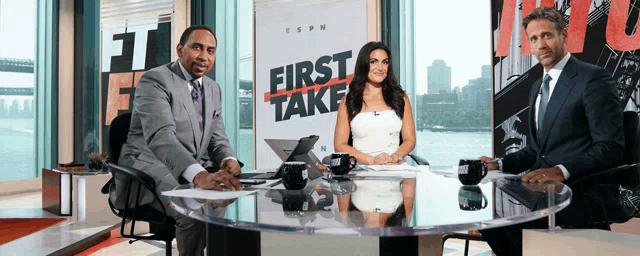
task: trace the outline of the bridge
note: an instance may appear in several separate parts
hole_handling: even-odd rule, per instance
[[[20,96],[33,96],[34,94],[34,88],[12,88],[0,87],[0,95]]]
[[[34,73],[34,60],[26,59],[1,58],[0,56],[0,72],[6,72],[29,73]]]

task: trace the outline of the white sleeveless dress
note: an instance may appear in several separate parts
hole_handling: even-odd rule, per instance
[[[353,142],[353,147],[357,150],[361,152],[372,156],[376,156],[381,153],[386,153],[390,155],[395,152],[399,148],[400,140],[400,134],[402,127],[402,121],[395,112],[394,110],[383,110],[385,111],[366,112],[362,112],[358,114],[352,119],[350,124]],[[403,159],[400,163],[407,163]]]

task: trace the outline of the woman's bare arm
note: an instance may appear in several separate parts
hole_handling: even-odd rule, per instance
[[[404,99],[405,103],[404,110],[404,114],[402,120],[402,124],[401,133],[403,141],[397,150],[392,154],[399,158],[398,160],[403,158],[411,152],[414,148],[416,144],[416,134],[415,125],[412,113],[411,104],[407,95],[405,93]]]

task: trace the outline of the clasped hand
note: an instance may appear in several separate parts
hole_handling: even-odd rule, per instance
[[[225,159],[227,160],[222,161],[219,167],[220,171],[225,171],[229,173],[233,176],[237,176],[241,174],[242,171],[240,166],[238,162],[236,160],[230,159]]]
[[[376,165],[380,165],[397,164],[401,159],[398,155],[394,153],[390,155],[386,153],[381,153],[373,158],[372,164]]]
[[[230,159],[225,159],[220,165],[219,171],[215,173],[209,173],[205,171],[199,173],[195,176],[193,181],[196,186],[203,189],[207,189],[222,190],[225,188],[229,189],[233,191],[238,190],[242,190],[244,187],[232,176],[238,176],[241,172],[241,168],[239,164],[236,160]],[[224,184],[225,187],[223,187],[219,184]]]
[[[193,181],[196,186],[203,189],[211,190],[211,189],[220,191],[227,188],[233,191],[238,190],[242,190],[244,187],[229,173],[225,171],[220,171],[213,173],[209,173],[205,171],[202,171],[195,176]],[[223,183],[224,187],[220,185]]]

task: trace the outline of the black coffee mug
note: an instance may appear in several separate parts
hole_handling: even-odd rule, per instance
[[[331,171],[334,175],[342,175],[346,174],[351,170],[356,167],[357,161],[355,157],[351,156],[347,153],[338,152],[336,153],[332,153],[331,158],[330,165],[329,167]],[[353,160],[353,163],[351,163],[351,160]]]
[[[458,194],[459,206],[461,210],[470,211],[474,211],[483,209],[487,207],[488,201],[486,197],[482,192],[481,187],[473,185],[465,186],[460,187]]]
[[[305,162],[285,162],[282,168],[282,182],[285,188],[289,190],[299,190],[304,188],[307,184],[308,174],[307,167]]]
[[[304,211],[309,210],[308,205],[309,197],[301,191],[283,191],[282,198],[282,206],[284,211]]]
[[[461,159],[459,162],[458,173],[458,177],[460,181],[463,185],[476,185],[488,174],[488,169],[486,163],[481,162],[481,160],[477,159]]]

